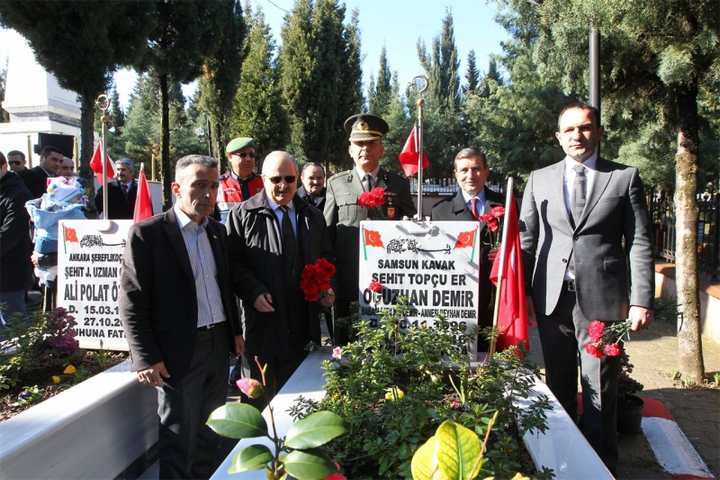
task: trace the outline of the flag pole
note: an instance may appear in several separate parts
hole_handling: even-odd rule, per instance
[[[95,101],[96,105],[101,112],[101,125],[100,152],[102,167],[102,187],[103,191],[102,200],[103,210],[101,219],[108,220],[108,192],[107,183],[106,154],[106,144],[105,140],[106,128],[106,124],[109,123],[109,117],[107,113],[110,105],[109,99],[106,94],[100,94]]]
[[[492,335],[488,353],[488,358],[490,358],[495,354],[497,339],[497,326],[499,310],[499,303],[502,285],[504,278],[504,267],[506,259],[505,254],[507,250],[506,246],[507,242],[507,228],[505,228],[505,222],[503,222],[502,237],[499,254],[501,255],[499,262],[498,275],[497,283],[495,293],[495,299],[492,328]],[[510,209],[510,204],[513,200],[513,177],[508,177],[506,189],[505,212],[507,213]]]
[[[417,219],[422,221],[423,217],[422,212],[422,203],[423,197],[422,193],[423,175],[423,154],[424,150],[423,139],[423,115],[424,99],[422,95],[428,87],[428,81],[426,76],[419,75],[413,78],[412,86],[418,91],[419,97],[416,103],[417,109],[416,138],[418,158],[417,185]]]

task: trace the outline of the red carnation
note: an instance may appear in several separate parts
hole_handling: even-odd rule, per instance
[[[330,278],[335,275],[336,270],[335,266],[330,262],[323,258],[319,258],[316,262],[304,266],[300,281],[300,287],[303,292],[305,300],[310,301],[316,301],[320,299],[322,293],[330,289]]]
[[[486,224],[490,231],[493,232],[497,231],[499,228],[499,223],[498,218],[495,217],[491,215],[491,217],[487,222]]]
[[[376,280],[372,280],[368,288],[373,292],[378,293],[382,293],[383,287],[381,283]]]
[[[605,325],[603,322],[596,320],[591,321],[588,327],[588,334],[592,340],[596,342],[602,339],[605,331]]]
[[[622,351],[621,346],[617,343],[611,343],[613,344],[608,344],[604,346],[604,354],[610,357],[616,357],[620,355]]]
[[[359,206],[370,208],[376,208],[381,207],[384,203],[385,189],[381,187],[374,187],[371,191],[367,192],[362,192],[358,198],[357,202]]]
[[[585,347],[586,352],[591,355],[597,358],[602,358],[604,355],[603,350],[600,348],[599,343],[588,343]]]
[[[497,219],[498,219],[503,216],[504,216],[505,210],[503,206],[495,206],[497,207],[493,207],[490,211],[490,214]]]

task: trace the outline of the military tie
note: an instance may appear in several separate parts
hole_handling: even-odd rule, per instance
[[[363,180],[364,186],[368,192],[372,190],[373,187],[372,176],[368,174],[364,178],[364,182]]]
[[[573,186],[573,191],[572,212],[575,225],[577,226],[585,206],[586,200],[586,181],[585,168],[581,165],[575,165],[573,168],[575,172],[575,176]]]
[[[294,231],[290,217],[290,212],[288,206],[279,206],[283,213],[283,218],[281,224],[283,247],[287,264],[290,268],[293,275],[296,263],[297,255],[297,243]]]

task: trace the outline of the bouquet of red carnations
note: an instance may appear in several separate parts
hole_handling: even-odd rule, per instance
[[[336,274],[336,266],[324,258],[318,258],[314,263],[306,264],[301,275],[300,283],[300,287],[303,292],[305,300],[310,301],[316,301],[320,299],[323,293],[327,292],[331,287],[330,282],[331,278]]]
[[[359,196],[357,201],[358,205],[363,207],[370,208],[377,208],[381,207],[384,203],[385,189],[381,187],[376,187],[368,192],[362,192]]]
[[[626,336],[629,341],[629,334],[631,323],[629,320],[622,322],[604,322],[596,320],[590,322],[588,329],[588,334],[591,340],[584,347],[586,352],[594,357],[601,358],[605,356],[613,357],[618,356],[622,353],[622,345]]]

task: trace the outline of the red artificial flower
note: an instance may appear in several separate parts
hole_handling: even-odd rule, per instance
[[[595,321],[591,321],[588,327],[588,334],[593,341],[596,342],[602,339],[605,331],[605,323],[597,320],[593,320]]]
[[[382,293],[383,287],[381,283],[376,280],[372,280],[368,288],[373,292],[378,293]]]
[[[505,210],[503,206],[495,206],[497,207],[493,207],[490,211],[490,214],[494,217],[498,219],[504,216]]]
[[[603,350],[600,348],[599,343],[588,343],[585,347],[586,352],[592,356],[593,356],[597,358],[601,358],[605,355],[604,354]]]
[[[608,344],[604,346],[604,354],[610,357],[616,357],[620,355],[622,351],[620,344],[616,343],[611,343],[613,344]]]

